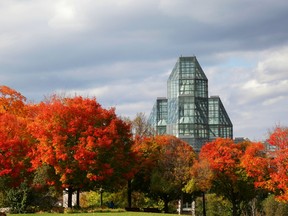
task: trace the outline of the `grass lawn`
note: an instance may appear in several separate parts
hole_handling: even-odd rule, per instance
[[[8,214],[8,216],[37,216],[35,215],[44,216],[98,216],[96,215],[103,216],[162,216],[167,215],[172,216],[176,216],[179,214],[173,214],[155,213],[136,212],[97,212],[93,213],[73,213],[67,214],[69,213],[64,214],[58,213],[48,213],[30,214]]]

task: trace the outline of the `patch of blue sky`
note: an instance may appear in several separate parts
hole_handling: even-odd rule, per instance
[[[250,59],[236,58],[230,58],[221,66],[228,67],[234,67],[249,68],[253,67],[258,63],[255,61]]]

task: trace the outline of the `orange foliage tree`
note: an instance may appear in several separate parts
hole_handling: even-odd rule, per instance
[[[187,143],[176,137],[169,135],[161,135],[153,137],[146,137],[136,144],[136,150],[140,159],[140,169],[138,174],[142,173],[145,181],[146,179],[146,184],[138,181],[139,184],[144,185],[148,189],[151,196],[161,198],[164,202],[164,211],[168,212],[168,203],[181,195],[183,186],[190,180],[190,168],[193,164],[195,159],[195,153],[192,147]]]
[[[241,163],[241,160],[246,150],[247,146],[254,145],[249,142],[245,142],[236,144],[230,139],[219,138],[214,141],[208,143],[202,147],[199,157],[200,163],[204,162],[208,162],[209,166],[212,171],[213,175],[212,184],[211,190],[215,192],[219,195],[222,195],[230,201],[232,205],[232,212],[233,216],[240,215],[240,204],[244,202],[250,200],[256,196],[256,191],[254,188],[254,183],[252,178],[249,178],[246,172]]]
[[[201,213],[205,216],[206,214],[206,204],[205,193],[210,190],[212,186],[213,174],[212,170],[210,168],[209,161],[202,158],[201,160],[196,160],[191,168],[190,173],[191,171],[191,178],[187,183],[184,188],[184,191],[189,194],[192,194],[192,201],[195,205],[195,195],[201,194],[202,195],[203,213]],[[195,215],[195,212],[191,213]]]
[[[7,86],[0,86],[0,113],[9,113],[14,115],[21,116],[25,115],[25,108],[24,110],[26,99],[22,94],[11,88]]]
[[[250,146],[243,157],[242,162],[243,166],[246,170],[249,176],[253,177],[255,180],[255,186],[261,188],[262,188],[274,193],[277,200],[283,202],[288,202],[288,176],[287,172],[288,168],[288,128],[282,127],[276,127],[274,131],[271,134],[267,142],[276,147],[272,150],[265,150],[263,145],[259,143],[256,145]]]
[[[133,154],[131,150],[131,141],[130,126],[118,118],[113,109],[107,110],[103,108],[97,103],[95,98],[92,99],[79,97],[69,98],[63,98],[56,96],[52,96],[47,102],[43,102],[38,105],[34,122],[30,124],[30,130],[32,134],[37,140],[37,144],[34,149],[33,167],[36,169],[44,165],[53,167],[63,187],[68,189],[68,207],[72,207],[72,194],[74,190],[84,189],[91,185],[101,187],[106,183],[104,182],[113,179],[118,182],[124,179],[130,178],[133,174],[130,169],[132,164]],[[56,184],[55,179],[50,179],[49,184]]]
[[[288,201],[288,171],[287,173],[288,167],[288,128],[286,127],[277,127],[270,136],[269,140],[267,141],[272,145],[276,147],[276,148],[275,152],[272,152],[269,167],[270,165],[270,180],[266,182],[266,187],[274,192],[277,200],[287,203]]]
[[[254,181],[255,187],[264,188],[267,186],[267,181],[269,181],[269,176],[270,170],[269,166],[270,162],[270,158],[266,154],[264,145],[261,143],[255,143],[252,145],[247,146],[246,150],[241,159],[241,166],[245,168],[247,175],[254,178]]]

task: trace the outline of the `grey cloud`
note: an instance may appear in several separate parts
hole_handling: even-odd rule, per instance
[[[209,79],[209,94],[220,96],[233,121],[236,135],[261,137],[265,129],[271,127],[281,116],[287,116],[287,110],[280,107],[287,107],[285,88],[287,90],[287,63],[288,31],[286,26],[288,2],[284,0],[271,1],[227,0],[214,1],[186,0],[177,1],[171,0],[141,0],[136,2],[132,0],[119,1],[115,0],[101,1],[86,0],[80,1],[71,0],[49,1],[28,0],[24,1],[13,0],[0,3],[0,78],[3,84],[8,85],[24,94],[29,99],[39,101],[46,95],[56,92],[76,93],[85,95],[96,96],[104,106],[115,106],[118,114],[132,116],[138,112],[149,113],[157,96],[166,96],[166,81],[178,57],[195,54]],[[253,81],[258,84],[261,91],[252,85],[245,89],[246,84]],[[253,119],[253,115],[257,120],[257,125]],[[277,109],[271,108],[277,105]]]

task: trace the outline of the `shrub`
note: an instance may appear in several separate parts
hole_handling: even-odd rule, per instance
[[[25,213],[29,212],[29,208],[32,196],[31,190],[25,182],[21,184],[19,188],[13,188],[9,189],[6,193],[6,205],[10,207],[11,209],[11,213]]]
[[[275,200],[275,196],[273,195],[269,195],[263,202],[263,209],[265,213],[266,216],[284,216],[288,215],[288,204],[282,203]]]

